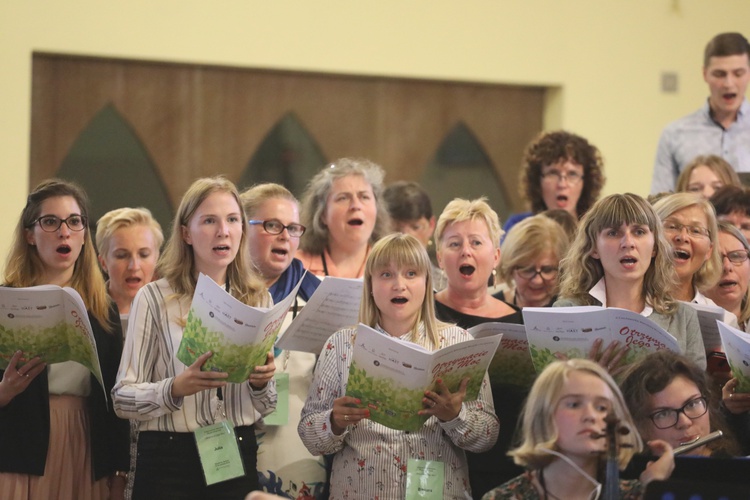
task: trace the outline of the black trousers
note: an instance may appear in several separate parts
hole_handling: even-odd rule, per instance
[[[205,485],[205,479],[193,433],[185,433],[146,431],[139,433],[135,480],[133,490],[133,500],[169,499],[202,500],[243,500],[250,491],[259,489],[257,469],[257,445],[254,426],[235,427],[236,436],[246,472],[243,476],[209,486]]]

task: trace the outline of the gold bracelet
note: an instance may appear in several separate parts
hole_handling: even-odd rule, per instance
[[[115,477],[122,477],[125,479],[129,478],[128,477],[128,472],[124,471],[116,471],[114,474]]]

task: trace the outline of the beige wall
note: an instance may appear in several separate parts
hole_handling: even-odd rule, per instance
[[[28,191],[28,158],[30,119],[31,56],[33,51],[252,67],[550,86],[559,89],[550,93],[546,128],[563,127],[587,137],[604,151],[608,180],[606,192],[629,191],[647,194],[653,157],[660,130],[668,122],[697,108],[707,94],[700,73],[702,50],[707,40],[717,32],[746,30],[750,12],[748,0],[465,0],[290,1],[228,0],[133,0],[126,2],[103,2],[99,0],[68,0],[64,2],[4,0],[0,2],[0,173],[0,211],[15,221]],[[659,90],[660,72],[666,70],[679,74],[679,93],[663,95]],[[0,257],[5,255],[13,225],[8,223],[0,228]]]

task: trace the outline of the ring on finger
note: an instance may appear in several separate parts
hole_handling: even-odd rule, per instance
[[[432,401],[431,406],[433,408],[435,407],[437,403],[434,401]]]
[[[345,416],[344,414],[344,419],[345,421],[349,421],[349,416],[347,413]]]

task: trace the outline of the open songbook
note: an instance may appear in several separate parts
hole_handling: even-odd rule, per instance
[[[360,407],[370,409],[370,419],[393,429],[415,431],[419,429],[430,416],[417,415],[424,407],[422,402],[425,390],[436,390],[436,379],[441,379],[451,392],[456,391],[464,378],[470,378],[464,401],[473,401],[477,399],[487,368],[501,341],[501,335],[494,335],[486,338],[470,340],[432,351],[413,343],[377,331],[360,323],[354,340],[353,357],[350,367],[346,395],[361,399]]]
[[[678,353],[682,353],[677,340],[665,330],[647,318],[637,313],[619,308],[605,308],[597,306],[581,306],[575,307],[523,308],[523,313],[532,361],[538,372],[542,371],[546,365],[557,359],[554,353],[560,353],[570,358],[586,358],[595,340],[599,338],[603,339],[603,349],[616,340],[629,349],[625,359],[628,364],[660,349],[669,349]]]
[[[328,338],[337,331],[357,324],[363,284],[362,280],[330,277],[325,277],[317,289],[291,324],[277,341],[276,347],[283,349],[319,354]]]
[[[203,366],[203,370],[223,371],[228,373],[228,382],[239,383],[247,380],[254,367],[266,364],[266,355],[271,351],[287,312],[295,298],[302,280],[286,298],[270,308],[251,307],[239,301],[205,275],[200,274],[177,355],[177,359],[190,366],[197,358],[208,351],[212,351],[213,355]]]
[[[64,288],[54,285],[43,285],[26,288],[16,288],[0,287],[0,369],[5,369],[10,359],[16,351],[23,351],[23,356],[20,365],[33,358],[39,356],[47,365],[67,361],[74,361],[88,368],[104,388],[95,340],[84,302],[78,292],[72,288]]]

